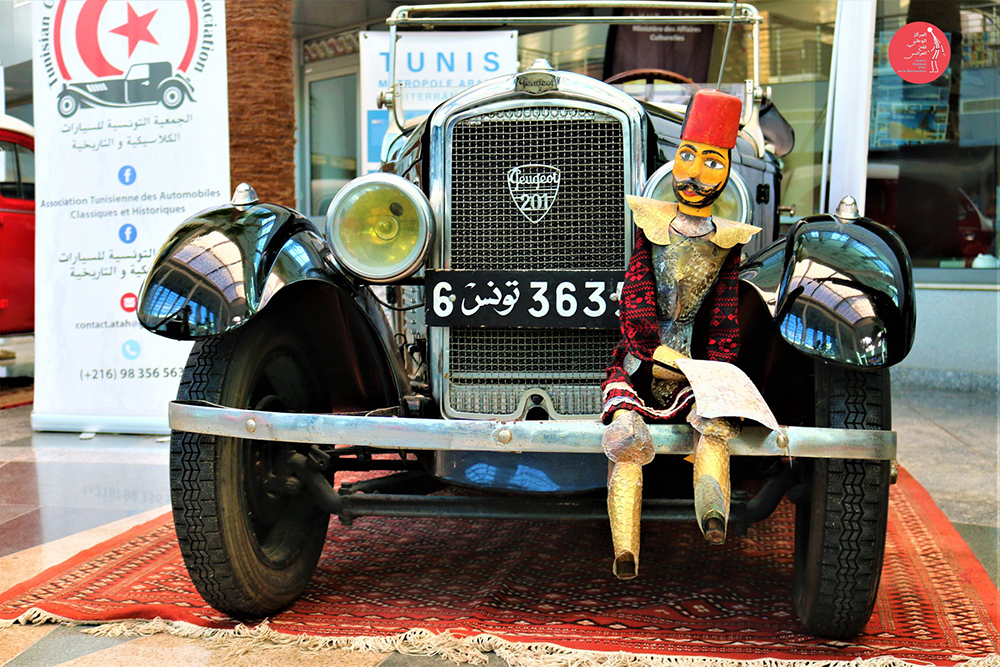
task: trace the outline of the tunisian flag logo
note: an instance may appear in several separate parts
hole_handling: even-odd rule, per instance
[[[128,107],[159,104],[173,110],[187,101],[195,101],[192,75],[204,70],[214,47],[213,33],[216,26],[211,13],[212,2],[191,0],[131,1],[86,0],[82,2],[59,0],[54,4],[54,11],[44,16],[42,22],[41,64],[50,88],[62,82],[63,88],[56,105],[62,117],[72,116],[77,110],[98,107]]]

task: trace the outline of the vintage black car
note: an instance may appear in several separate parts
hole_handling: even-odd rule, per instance
[[[625,195],[670,196],[670,167],[683,123],[683,108],[643,103],[608,84],[538,62],[519,74],[497,77],[460,93],[402,132],[382,173],[363,176],[345,186],[331,206],[325,235],[294,209],[259,202],[250,186],[240,185],[231,203],[200,213],[178,227],[161,251],[142,291],[139,319],[153,333],[195,343],[170,414],[172,491],[175,522],[185,562],[199,591],[212,606],[241,618],[274,614],[301,594],[317,564],[331,513],[347,524],[362,516],[514,517],[606,520],[607,460],[601,450],[601,381],[619,335],[616,303],[635,231]],[[785,495],[796,504],[795,604],[804,626],[814,634],[847,638],[859,632],[871,614],[880,577],[896,440],[890,429],[889,366],[902,360],[912,345],[915,315],[910,260],[898,237],[844,201],[835,213],[810,216],[778,236],[779,160],[767,149],[758,114],[767,93],[752,79],[744,84],[744,113],[724,215],[762,227],[743,264],[740,313],[743,342],[738,363],[760,389],[785,430],[747,429],[731,444],[734,476],[760,481],[756,494],[732,498],[731,533],[768,517]],[[694,445],[689,425],[651,425],[657,458],[645,481],[643,520],[692,520],[691,485],[672,485]],[[481,5],[398,7],[389,21],[391,30],[450,19],[487,22]],[[572,18],[540,15],[565,3],[500,3],[506,25],[571,22]],[[396,473],[333,490],[337,472],[358,470]],[[496,494],[432,495],[444,485],[474,488]],[[741,4],[735,20],[756,27],[760,19],[753,7]],[[398,85],[383,98],[400,114]],[[732,5],[717,3],[726,17]]]
[[[124,78],[108,78],[93,82],[65,84],[57,99],[57,107],[60,115],[67,118],[75,114],[78,109],[98,106],[111,107],[127,107],[158,104],[172,110],[181,106],[185,99],[193,99],[193,88],[189,80],[182,75],[173,73],[171,64],[166,61],[131,65]]]

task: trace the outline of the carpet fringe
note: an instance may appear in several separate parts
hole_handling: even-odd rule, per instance
[[[128,620],[97,625],[83,630],[87,634],[110,637],[139,637],[162,633],[180,637],[206,640],[211,646],[226,650],[228,657],[235,658],[257,650],[293,646],[306,651],[341,649],[381,653],[399,652],[404,654],[432,656],[462,664],[486,664],[490,651],[509,663],[510,667],[928,667],[932,662],[913,662],[887,655],[864,659],[844,660],[802,660],[767,658],[744,660],[717,657],[671,656],[578,650],[547,643],[529,643],[513,642],[488,634],[465,637],[446,632],[437,633],[424,629],[416,629],[391,636],[352,636],[328,637],[302,634],[292,635],[273,630],[266,621],[252,627],[240,624],[233,629],[207,628],[182,621],[156,620]],[[1000,667],[1000,655],[993,654],[985,657],[941,656],[946,660],[955,661],[954,667]],[[51,621],[78,624],[33,608],[14,621],[0,621],[0,629],[19,621],[25,624]]]
[[[79,625],[82,623],[69,618],[49,613],[39,608],[34,607],[29,609],[16,618],[7,620],[0,618],[0,631],[15,625],[35,625],[47,623],[58,623],[63,625],[72,626]]]

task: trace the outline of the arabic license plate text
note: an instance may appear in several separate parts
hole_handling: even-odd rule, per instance
[[[623,271],[445,271],[427,270],[425,291],[427,324],[434,326],[564,327],[615,328],[619,326],[618,301],[622,285]]]

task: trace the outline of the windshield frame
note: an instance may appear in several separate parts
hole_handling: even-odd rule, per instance
[[[402,105],[402,83],[396,80],[396,47],[400,28],[429,28],[449,26],[561,26],[587,24],[625,25],[666,25],[670,24],[709,25],[744,24],[752,27],[752,79],[745,80],[745,95],[741,125],[745,126],[754,123],[760,104],[766,95],[760,84],[760,26],[763,19],[753,5],[736,2],[683,2],[666,0],[521,0],[498,2],[474,2],[397,6],[386,21],[390,33],[389,74],[390,88],[379,94],[379,107],[391,108],[394,122],[401,129],[404,124]],[[718,15],[692,16],[559,16],[531,16],[526,13],[546,10],[559,11],[587,9],[621,9],[625,8],[659,10],[663,9],[717,11]],[[463,12],[487,12],[495,15],[454,16]]]

